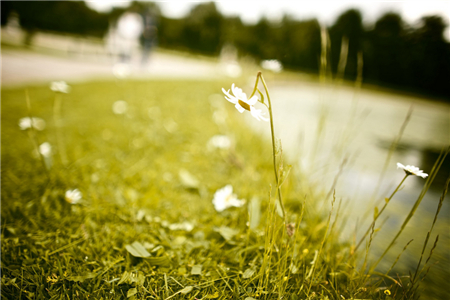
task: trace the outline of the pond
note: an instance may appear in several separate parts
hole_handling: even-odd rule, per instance
[[[294,166],[308,175],[308,183],[329,190],[336,179],[335,191],[337,200],[342,198],[346,222],[344,236],[348,237],[354,234],[356,228],[359,237],[365,232],[372,220],[375,205],[381,208],[385,197],[389,197],[404,176],[404,171],[396,169],[396,162],[417,166],[426,173],[430,172],[441,151],[450,145],[450,107],[448,103],[372,89],[358,89],[350,85],[327,84],[307,80],[268,83],[273,106],[276,136],[281,139],[286,155],[291,162],[298,161]],[[386,272],[407,243],[414,239],[391,274],[403,273],[416,268],[426,235],[430,228],[450,170],[450,158],[447,158],[415,214],[394,246],[377,269]],[[371,251],[371,259],[376,261],[398,231],[417,199],[425,183],[425,179],[410,175],[388,206],[378,223],[384,222],[381,230],[376,234]],[[427,289],[434,289],[430,294],[440,298],[447,292],[438,287],[450,274],[450,202],[447,195],[427,248],[426,257],[438,233],[439,243],[432,260],[440,262],[431,268],[427,281]],[[249,119],[249,123],[258,132],[270,138],[270,127]],[[390,151],[392,143],[396,140],[404,124],[403,134],[394,151]],[[405,121],[410,112],[409,120]]]

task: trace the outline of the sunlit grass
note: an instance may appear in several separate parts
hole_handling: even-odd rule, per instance
[[[47,129],[35,133],[35,144],[50,143],[54,150],[48,179],[45,167],[34,153],[33,139],[18,127],[19,119],[28,116],[25,89],[2,90],[2,296],[9,299],[78,299],[185,299],[253,299],[383,299],[389,296],[401,296],[402,290],[395,281],[387,277],[369,276],[359,262],[364,256],[353,255],[354,242],[340,239],[342,223],[338,217],[342,214],[340,200],[328,192],[330,187],[312,186],[302,180],[308,176],[294,169],[282,187],[286,210],[287,231],[284,222],[276,213],[271,145],[253,134],[236,112],[223,98],[219,91],[229,82],[167,81],[135,82],[133,81],[87,83],[72,86],[71,94],[58,95],[61,106],[54,119],[54,94],[48,86],[28,88],[32,116],[47,120]],[[212,202],[215,193],[230,183],[238,199],[246,199],[247,204],[217,212]],[[218,134],[228,136],[231,141],[229,147],[215,148],[209,140]],[[66,192],[75,189],[81,191],[82,199],[76,204],[68,203]],[[113,111],[113,104],[120,100],[127,102],[126,108]],[[66,163],[61,159],[60,144],[64,145]],[[373,231],[365,245],[368,252],[373,235]],[[259,122],[269,130],[268,123]]]

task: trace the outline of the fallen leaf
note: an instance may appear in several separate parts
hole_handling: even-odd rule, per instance
[[[127,294],[127,298],[129,298],[135,295],[136,293],[137,295],[137,290],[136,288],[132,288],[128,290]]]
[[[150,254],[141,243],[140,243],[136,241],[130,245],[126,245],[125,247],[128,252],[132,255],[136,257],[144,257],[142,258],[149,257],[150,255]]]
[[[184,169],[180,169],[179,172],[179,177],[181,181],[181,183],[184,187],[192,189],[198,189],[199,185],[199,180],[186,170]]]
[[[249,268],[245,270],[242,276],[245,279],[251,278],[255,272],[255,269],[251,268]]]
[[[87,273],[83,275],[71,276],[67,277],[67,280],[77,282],[83,282],[87,279],[95,278],[98,275],[95,273]]]
[[[224,239],[228,241],[232,239],[233,237],[239,233],[239,231],[226,226],[221,226],[217,231],[221,234]]]
[[[192,291],[193,290],[193,286],[187,286],[181,290],[180,293],[185,294],[186,294]]]
[[[202,265],[194,265],[191,270],[191,275],[201,275],[202,271]]]

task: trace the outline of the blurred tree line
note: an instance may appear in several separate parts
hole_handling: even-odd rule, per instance
[[[108,15],[100,13],[87,7],[85,2],[79,1],[1,1],[1,25],[4,26],[11,12],[16,13],[19,17],[21,27],[31,34],[39,30],[43,30],[84,35],[97,36],[103,36],[108,28]]]
[[[450,43],[444,39],[444,31],[447,25],[441,16],[430,16],[422,18],[419,26],[413,27],[405,23],[397,13],[388,13],[380,17],[370,29],[363,25],[361,12],[351,9],[341,14],[328,30],[331,44],[329,59],[330,70],[333,74],[337,73],[342,43],[348,40],[348,53],[344,76],[352,81],[357,77],[358,59],[358,51],[363,53],[363,77],[365,82],[440,96],[450,100]],[[298,21],[287,15],[279,22],[271,22],[264,18],[254,25],[243,24],[239,17],[225,17],[217,9],[214,3],[201,3],[192,8],[189,14],[181,19],[172,19],[162,16],[156,4],[147,2],[133,2],[130,7],[137,11],[151,7],[158,20],[158,40],[161,47],[181,50],[208,55],[219,55],[223,46],[227,44],[234,45],[241,56],[251,56],[257,60],[276,59],[287,69],[318,73],[320,68],[321,38],[321,30],[319,22],[315,19]],[[3,26],[10,12],[15,11],[19,16],[21,26],[29,32],[44,30],[64,32],[83,35],[104,36],[109,28],[126,9],[117,7],[109,13],[100,13],[89,9],[83,1],[1,1],[1,21]]]

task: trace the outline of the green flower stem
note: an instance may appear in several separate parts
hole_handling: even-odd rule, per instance
[[[275,137],[273,121],[272,108],[270,97],[268,89],[261,72],[258,72],[257,76],[257,80],[256,80],[254,89],[250,97],[249,98],[253,97],[253,96],[258,89],[257,87],[258,85],[259,79],[260,79],[264,87],[266,94],[268,102],[268,106],[267,104],[266,106],[268,109],[270,117],[271,133],[272,142],[273,158],[273,163],[276,183],[279,201],[279,204],[281,208],[283,216],[284,221],[286,224],[286,217],[284,205],[282,200],[281,189],[278,176],[276,160],[276,154]]]
[[[406,179],[410,174],[406,174],[400,183],[393,192],[390,197],[386,200],[384,205],[376,216],[375,216],[373,221],[364,235],[361,239],[356,247],[355,246],[354,253],[357,250],[367,236],[371,229],[375,224],[375,223],[379,217],[385,209],[390,201],[399,189]]]
[[[31,141],[36,152],[37,153],[44,168],[45,172],[46,175],[49,180],[51,179],[47,165],[46,165],[44,156],[42,154],[39,149],[39,143],[35,130],[33,126],[30,98],[29,99],[28,89],[25,90],[26,102],[29,116],[31,124],[31,125],[28,131],[28,135]]]
[[[61,131],[61,97],[62,96],[57,93],[56,93],[54,101],[53,113],[54,123],[55,124],[57,143],[61,162],[65,167],[68,163],[68,161],[65,147]]]

